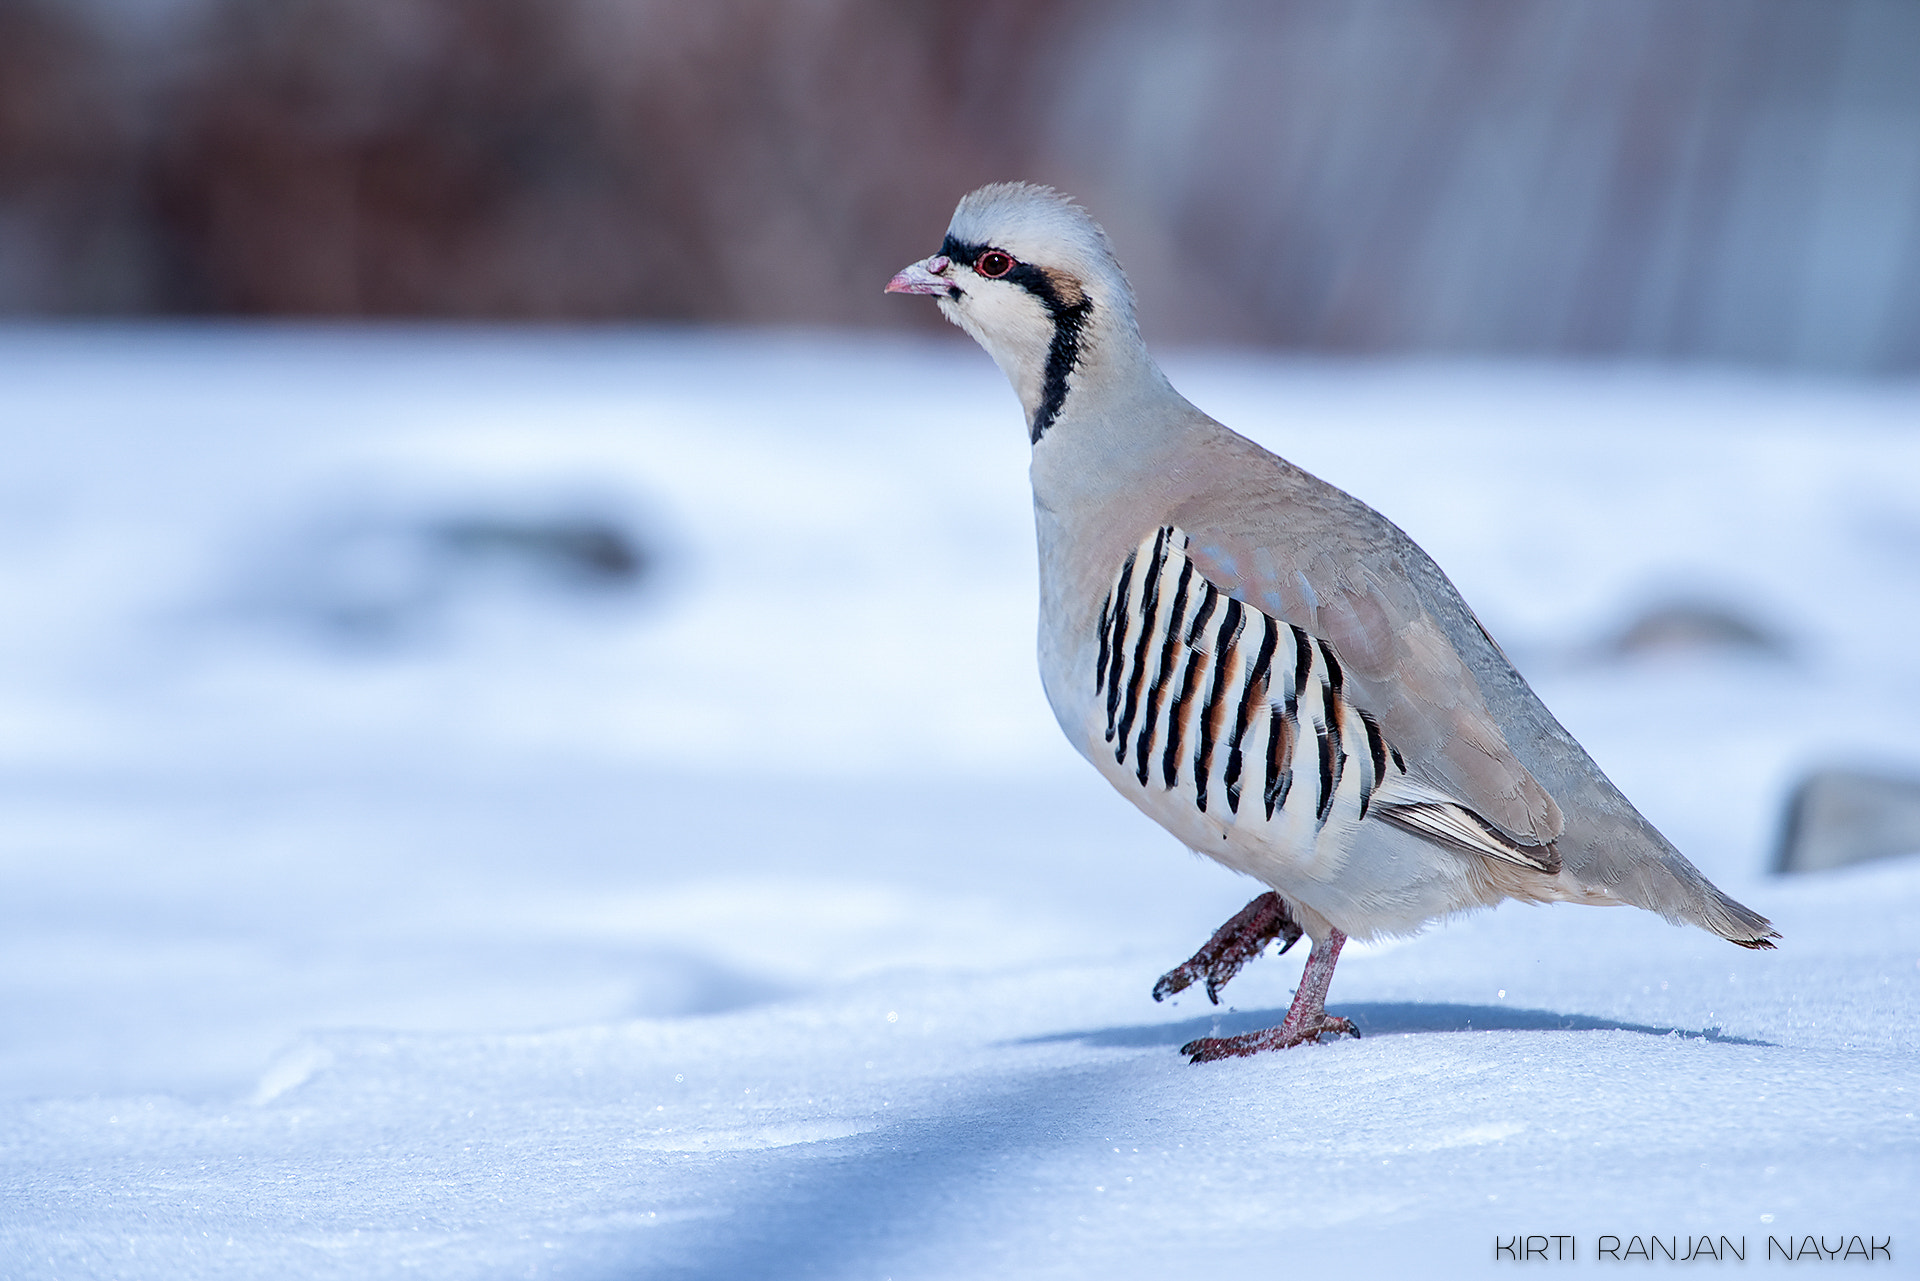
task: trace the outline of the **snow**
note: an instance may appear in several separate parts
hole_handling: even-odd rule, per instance
[[[1783,948],[1756,955],[1639,912],[1509,906],[1345,953],[1329,1001],[1365,1038],[1196,1068],[1175,1052],[1191,1036],[1276,1022],[1305,950],[1251,964],[1215,1010],[1196,991],[1158,1007],[1148,989],[1259,888],[1190,857],[1111,793],[1060,739],[1033,675],[1031,527],[1018,413],[996,370],[971,346],[856,335],[151,326],[0,329],[0,1267],[0,1277],[1041,1277],[1496,1271],[1495,1239],[1571,1233],[1587,1267],[1598,1236],[1730,1237],[1762,1265],[1768,1237],[1892,1237],[1895,1270],[1920,1247],[1920,857],[1789,879],[1765,874],[1786,788],[1814,764],[1920,771],[1920,387],[1655,368],[1326,363],[1188,352],[1168,366],[1201,406],[1381,507],[1435,554],[1567,725],[1705,872],[1780,925]],[[628,528],[658,564],[637,590],[588,591],[487,569],[418,590],[407,539],[445,519],[542,520],[558,512]],[[1790,639],[1788,658],[1720,651],[1600,658],[1638,607],[1677,596],[1727,603]],[[345,635],[326,620],[372,600],[395,624]]]

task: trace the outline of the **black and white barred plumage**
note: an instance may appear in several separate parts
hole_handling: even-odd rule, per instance
[[[1345,691],[1342,666],[1332,644],[1222,592],[1189,557],[1190,536],[1176,526],[1162,526],[1125,558],[1101,607],[1094,686],[1105,715],[1104,742],[1141,787],[1179,795],[1227,827],[1284,827],[1293,840],[1314,843],[1332,819],[1342,826],[1375,817],[1460,850],[1542,870],[1558,867],[1552,847],[1519,847],[1464,808],[1408,779],[1407,764],[1373,717]]]

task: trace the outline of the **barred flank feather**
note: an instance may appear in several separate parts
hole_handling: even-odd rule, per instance
[[[1313,817],[1312,833],[1371,820],[1388,823],[1449,850],[1551,875],[1561,868],[1554,846],[1517,844],[1462,803],[1409,779],[1403,757],[1385,737],[1377,718],[1350,701],[1338,655],[1331,643],[1228,596],[1201,574],[1188,554],[1191,538],[1176,526],[1163,526],[1143,540],[1122,565],[1101,608],[1095,691],[1106,698],[1106,740],[1139,787],[1183,796],[1203,813],[1222,795],[1232,824],[1281,827],[1299,807]]]
[[[1230,597],[1202,575],[1187,552],[1191,540],[1177,527],[1165,526],[1145,539],[1121,567],[1102,608],[1095,692],[1104,696],[1115,762],[1128,767],[1140,787],[1183,793],[1203,812],[1221,795],[1238,822],[1276,823],[1302,805],[1323,828],[1350,803],[1354,822],[1365,816],[1391,768],[1377,725],[1343,696],[1339,662],[1329,644]],[[1368,757],[1350,801],[1341,788],[1350,766],[1349,744],[1365,744]],[[1298,759],[1303,743],[1312,745],[1307,769]]]

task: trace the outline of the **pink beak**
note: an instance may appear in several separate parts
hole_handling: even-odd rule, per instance
[[[950,266],[950,260],[943,255],[936,255],[908,266],[893,276],[885,287],[886,293],[917,294],[947,296],[954,292],[952,284],[942,275]]]

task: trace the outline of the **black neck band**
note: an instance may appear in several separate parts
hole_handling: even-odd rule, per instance
[[[1017,285],[1039,300],[1048,313],[1053,329],[1043,374],[1041,399],[1030,422],[1030,441],[1036,444],[1057,418],[1069,393],[1068,380],[1079,362],[1081,333],[1093,308],[1091,299],[1076,289],[1077,298],[1070,302],[1050,275],[1034,265],[1016,261],[1014,268],[999,278]],[[949,234],[939,252],[957,263],[972,265],[989,246],[962,243]]]

